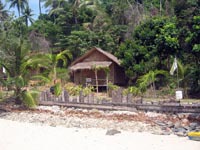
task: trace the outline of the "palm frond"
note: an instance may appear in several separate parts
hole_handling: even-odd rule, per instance
[[[42,83],[50,83],[51,81],[49,78],[42,75],[36,75],[31,78],[31,79],[40,81]]]
[[[23,91],[22,94],[22,100],[25,106],[29,107],[30,108],[36,107],[37,103],[37,98],[39,93],[35,91]]]

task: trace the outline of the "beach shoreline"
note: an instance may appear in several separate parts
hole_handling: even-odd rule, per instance
[[[82,150],[100,150],[104,149],[111,150],[127,150],[132,149],[147,150],[167,150],[171,149],[180,150],[199,150],[200,146],[200,142],[190,140],[186,137],[179,137],[175,135],[155,135],[150,133],[144,132],[137,132],[125,131],[121,130],[120,133],[113,135],[106,135],[107,130],[99,128],[74,128],[76,127],[69,128],[58,126],[54,127],[43,124],[44,125],[33,123],[22,122],[0,119],[0,131],[1,135],[0,142],[0,146],[2,150],[40,150],[38,149],[45,150]]]

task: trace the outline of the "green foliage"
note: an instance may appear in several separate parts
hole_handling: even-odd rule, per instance
[[[57,68],[56,70],[57,74],[57,78],[60,79],[61,79],[61,81],[62,85],[68,82],[70,79],[68,70],[65,68]]]
[[[60,83],[56,83],[58,84],[55,84],[54,89],[54,93],[56,96],[60,96],[60,95],[62,92],[62,88]]]
[[[93,86],[89,86],[83,87],[80,85],[76,85],[69,83],[65,85],[65,87],[66,91],[70,94],[68,95],[75,96],[79,96],[80,92],[82,91],[84,96],[86,96],[90,94],[94,91],[94,87]]]
[[[167,76],[168,72],[167,72],[163,70],[156,70],[154,71],[150,71],[146,74],[140,77],[137,81],[138,86],[141,92],[145,92],[150,85],[152,86],[153,90],[155,90],[155,80],[156,82],[158,78],[156,77],[159,75]]]
[[[38,103],[37,100],[39,93],[40,92],[34,91],[28,91],[24,90],[26,91],[22,91],[22,101],[25,106],[29,108],[33,108],[36,107],[37,103]]]
[[[3,97],[3,93],[4,92],[0,91],[0,99],[4,98]]]
[[[26,0],[7,0],[5,1],[10,2],[10,8],[18,7],[17,8],[19,16],[19,18],[22,12],[28,4],[28,1]]]
[[[112,84],[114,83],[109,82],[108,85],[108,89],[109,91],[116,90],[120,87],[119,86]]]
[[[139,88],[135,86],[129,86],[127,89],[123,90],[123,94],[126,95],[130,93],[131,94],[133,94],[133,96],[137,96],[141,94],[141,92]]]
[[[68,95],[74,96],[78,96],[81,90],[82,90],[82,86],[81,85],[77,85],[70,83],[68,84],[66,84],[65,87],[66,91],[70,94]]]
[[[10,7],[16,7],[21,18],[13,18],[8,12],[2,1],[0,4],[0,64],[3,64],[7,69],[7,73],[10,79],[12,78],[12,83],[16,83],[20,82],[19,77],[21,76],[24,80],[26,86],[31,78],[31,70],[36,70],[37,74],[42,69],[43,80],[59,78],[64,77],[64,73],[59,72],[57,68],[67,66],[72,61],[89,50],[93,46],[99,47],[116,55],[121,59],[122,64],[125,69],[126,73],[130,79],[130,84],[136,84],[137,79],[153,70],[170,70],[172,57],[176,56],[184,65],[189,64],[184,77],[187,82],[187,87],[192,95],[198,93],[200,88],[199,81],[200,44],[199,40],[200,26],[200,4],[198,0],[177,0],[179,1],[169,0],[162,1],[156,0],[116,0],[56,0],[39,0],[40,7],[43,4],[47,9],[45,14],[40,14],[39,18],[31,25],[27,27],[27,20],[31,18],[33,12],[28,9],[26,0],[8,0]],[[32,56],[30,49],[36,52],[52,52],[51,63],[47,59],[41,56],[37,58]],[[165,86],[173,84],[171,78],[159,79],[157,86]],[[55,55],[67,49],[73,57],[70,58],[65,54],[55,63]],[[22,85],[22,81],[16,89],[19,89]],[[181,87],[184,81],[181,76]],[[39,63],[42,58],[44,63]],[[54,65],[54,69],[49,69]]]
[[[94,91],[94,87],[92,86],[88,86],[82,89],[84,97],[85,96],[86,96],[90,94]]]
[[[148,69],[143,62],[147,60],[148,58],[146,57],[149,57],[147,53],[148,52],[146,48],[143,46],[141,46],[130,40],[126,40],[125,43],[120,46],[120,49],[116,54],[122,61],[123,68],[124,66],[126,70],[126,74],[131,78],[134,78],[134,76],[140,75],[147,69]]]

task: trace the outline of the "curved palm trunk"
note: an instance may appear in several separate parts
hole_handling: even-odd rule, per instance
[[[26,18],[26,27],[28,27],[28,18]]]
[[[20,19],[21,15],[19,14],[21,14],[20,9],[18,9],[18,14]]]
[[[41,5],[41,0],[39,0],[39,10],[40,16],[42,14]]]

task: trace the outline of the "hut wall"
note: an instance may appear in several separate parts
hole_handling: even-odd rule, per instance
[[[121,85],[125,85],[126,83],[126,79],[125,72],[123,68],[117,65],[114,66],[114,70],[115,74],[114,72],[114,77],[115,81],[114,79],[114,84]]]
[[[110,67],[109,78],[109,79],[114,85],[115,79],[115,72],[114,70],[115,66],[114,68],[115,64],[113,62]]]
[[[81,70],[77,70],[79,71],[75,71],[74,74],[74,83],[77,84],[81,84]]]

